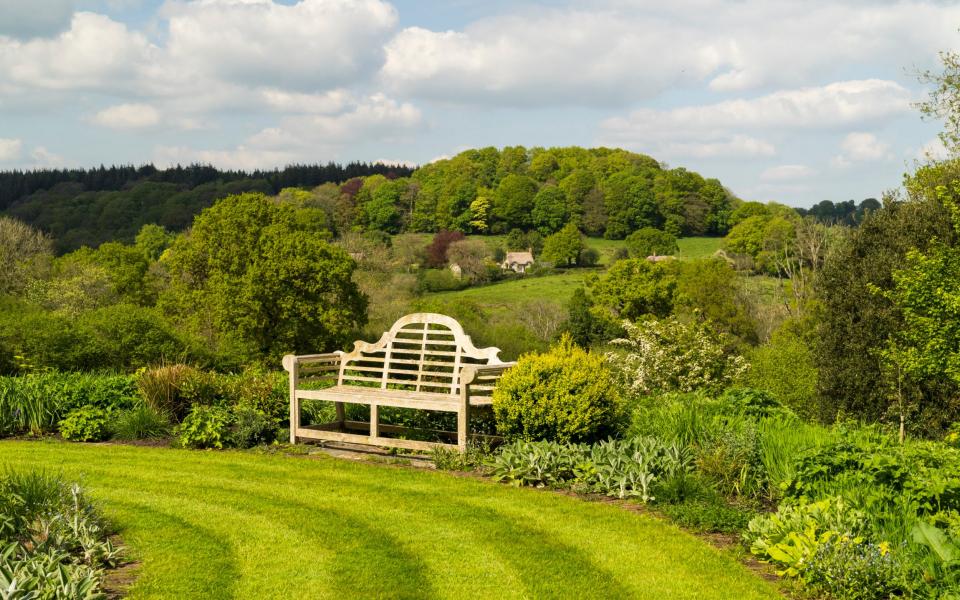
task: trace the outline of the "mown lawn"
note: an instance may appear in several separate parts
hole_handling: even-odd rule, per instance
[[[79,478],[118,526],[126,544],[142,562],[138,579],[129,595],[134,598],[770,598],[778,595],[773,585],[758,578],[734,560],[667,523],[616,507],[529,489],[519,489],[452,475],[320,457],[316,459],[231,452],[204,452],[122,446],[8,441],[0,443],[0,463],[9,466],[38,466]]]

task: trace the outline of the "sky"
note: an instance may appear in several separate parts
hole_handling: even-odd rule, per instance
[[[922,120],[914,104],[927,96],[916,72],[939,67],[938,51],[960,50],[960,1],[808,0],[541,1],[457,0],[0,0],[0,169],[147,163],[163,166],[201,162],[229,168],[270,168],[292,163],[375,161],[422,164],[474,147],[518,145],[550,147],[568,145],[622,147],[717,178],[741,198],[808,206],[825,199],[837,201],[881,196],[926,157],[944,154],[937,138],[941,123]]]

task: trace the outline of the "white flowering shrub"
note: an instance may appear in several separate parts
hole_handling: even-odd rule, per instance
[[[723,336],[712,329],[707,323],[695,322],[685,323],[670,317],[662,320],[648,320],[637,323],[623,322],[628,337],[612,340],[612,344],[623,348],[623,352],[612,352],[608,354],[609,361],[620,369],[632,391],[639,394],[650,394],[675,391],[688,392],[699,390],[718,392],[729,386],[747,370],[749,365],[742,356],[730,353],[725,347]]]

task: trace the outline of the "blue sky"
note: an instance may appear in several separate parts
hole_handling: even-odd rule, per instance
[[[741,197],[807,206],[824,199],[862,199],[895,188],[919,158],[943,153],[936,140],[939,124],[922,121],[912,104],[925,96],[914,71],[937,67],[937,52],[960,47],[960,2],[862,0],[783,2],[763,0],[679,0],[671,3],[616,0],[522,2],[499,0],[0,0],[0,169],[154,162],[159,165],[200,161],[246,169],[298,162],[381,160],[423,163],[476,146],[621,146],[719,179]]]

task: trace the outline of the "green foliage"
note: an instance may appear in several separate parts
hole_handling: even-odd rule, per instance
[[[102,588],[104,568],[117,566],[122,551],[112,545],[107,536],[109,532],[104,521],[85,497],[79,485],[37,470],[6,471],[0,478],[0,586],[6,598],[105,598]]]
[[[683,261],[679,266],[674,307],[674,313],[686,320],[708,321],[716,331],[729,335],[740,346],[757,344],[758,338],[756,321],[753,314],[757,300],[745,288],[743,280],[726,261],[714,258]]]
[[[645,503],[654,501],[653,490],[657,480],[686,472],[689,467],[689,456],[677,446],[667,446],[652,438],[632,438],[625,440],[611,440],[593,445],[563,444],[545,441],[537,442],[517,441],[502,447],[490,463],[494,479],[520,486],[525,485],[541,487],[570,488],[579,491],[600,493],[621,499],[636,498]]]
[[[229,442],[231,446],[242,448],[249,448],[260,445],[269,444],[277,440],[279,420],[254,407],[241,405],[233,409],[232,422]]]
[[[154,261],[158,260],[162,254],[174,241],[175,237],[162,226],[154,224],[146,224],[142,226],[135,239],[135,245],[149,260]]]
[[[741,533],[746,527],[755,514],[751,511],[727,504],[723,500],[714,498],[707,500],[694,500],[677,503],[667,503],[660,505],[659,509],[674,522],[681,526],[698,532],[711,533],[715,532],[728,534]]]
[[[61,435],[65,440],[82,442],[101,441],[108,437],[108,421],[112,416],[109,412],[91,405],[87,405],[74,409],[67,413],[65,417],[59,421],[58,428]]]
[[[942,201],[937,189],[957,179],[959,163],[949,161],[941,164],[924,167],[906,181],[909,199],[904,201],[888,200],[881,210],[870,212],[860,227],[851,233],[849,241],[830,254],[820,272],[817,289],[822,307],[821,325],[816,332],[814,350],[819,376],[819,392],[830,418],[840,412],[876,422],[888,413],[890,389],[877,383],[883,380],[877,353],[887,347],[890,336],[904,328],[903,314],[885,297],[874,290],[891,290],[894,285],[894,272],[907,266],[907,254],[913,248],[925,252],[933,238],[951,246],[955,239],[950,212]],[[916,392],[920,397],[919,405],[928,407],[928,413],[913,421],[918,430],[935,431],[942,426],[942,418],[950,419],[952,400],[956,395],[956,386],[942,382],[934,385],[922,385]]]
[[[676,291],[678,266],[672,263],[652,262],[642,259],[619,260],[611,266],[604,275],[597,279],[591,286],[592,297],[597,306],[607,310],[613,317],[634,321],[647,314],[659,317],[664,317],[672,313]]]
[[[789,325],[778,329],[768,342],[748,353],[747,358],[751,365],[744,378],[750,386],[770,393],[786,406],[803,416],[816,419],[821,413],[817,396],[818,371],[814,359],[813,352],[806,339],[797,333]]]
[[[870,542],[834,537],[818,546],[816,551],[810,559],[805,582],[811,588],[838,600],[882,600],[902,595],[904,591],[903,568],[896,553],[890,551],[888,544],[875,544]]]
[[[125,440],[159,439],[166,437],[171,432],[170,419],[166,414],[159,412],[144,402],[133,408],[115,414],[109,426],[111,438]]]
[[[580,232],[576,224],[571,221],[566,224],[563,229],[549,236],[545,239],[541,258],[558,266],[571,266],[576,264],[585,246]]]
[[[206,449],[221,449],[229,442],[231,413],[223,407],[195,405],[176,429],[177,441],[183,448]]]
[[[443,446],[436,447],[431,453],[431,457],[437,470],[450,471],[469,471],[478,469],[483,467],[488,463],[491,456],[491,450],[488,444],[482,442],[476,443],[472,442],[468,444],[465,452],[461,452],[457,449]]]
[[[533,224],[540,233],[547,236],[560,230],[570,217],[566,196],[562,190],[555,186],[543,186],[535,196],[532,217]]]
[[[433,292],[454,291],[464,289],[469,286],[469,280],[458,278],[454,275],[450,269],[426,269],[419,272],[417,290],[423,292]]]
[[[562,327],[562,331],[569,334],[574,343],[586,349],[620,336],[623,332],[619,324],[613,319],[601,312],[594,310],[594,303],[581,286],[574,290],[568,305],[568,317]]]
[[[38,435],[53,432],[58,422],[70,411],[78,408],[87,407],[109,411],[131,407],[135,401],[135,391],[132,377],[120,375],[105,375],[93,373],[65,373],[49,372],[16,377],[0,377],[0,434],[16,434],[27,433]]]
[[[605,438],[620,429],[624,406],[621,392],[612,372],[601,355],[589,353],[574,345],[569,337],[565,337],[546,354],[523,355],[515,367],[506,372],[498,382],[493,395],[493,406],[498,431],[506,437],[527,440],[547,440],[561,442],[587,442]]]
[[[190,406],[189,400],[181,392],[187,380],[196,370],[191,367],[180,364],[175,364],[140,371],[137,376],[137,390],[147,406],[157,413],[169,415],[173,418],[179,420],[185,416]]]
[[[644,258],[654,255],[675,255],[679,250],[676,237],[667,232],[650,227],[646,227],[633,232],[626,239],[626,244],[632,257],[637,258]]]
[[[249,359],[277,358],[284,353],[335,348],[344,343],[354,328],[365,323],[367,301],[352,280],[355,263],[344,251],[329,244],[299,225],[294,208],[272,203],[263,195],[247,194],[224,199],[198,216],[189,235],[178,239],[169,252],[170,285],[161,296],[161,306],[186,326],[207,338],[208,343],[221,352],[236,352]]]

